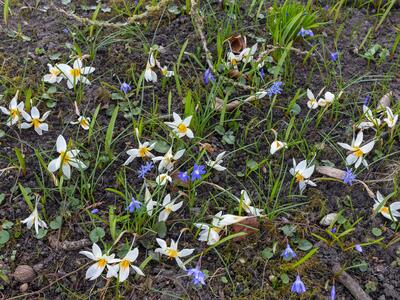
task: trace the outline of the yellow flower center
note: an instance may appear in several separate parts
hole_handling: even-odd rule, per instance
[[[178,132],[181,133],[186,133],[187,130],[187,126],[183,123],[182,123],[178,125],[177,128]]]
[[[83,127],[88,127],[89,125],[89,123],[87,119],[86,118],[82,118],[80,121],[80,125]]]
[[[98,266],[102,268],[106,265],[107,261],[106,263],[106,259],[103,258],[98,261]]]
[[[383,206],[380,210],[381,213],[390,214],[389,207]]]
[[[305,179],[303,175],[298,172],[296,172],[295,179],[297,183],[303,181]]]
[[[213,227],[213,228],[210,229],[218,234],[219,234],[222,229],[217,227]]]
[[[17,108],[14,108],[10,110],[10,114],[12,118],[17,118],[19,115],[20,114]]]
[[[125,259],[121,261],[120,264],[121,268],[125,268],[123,269],[129,268],[129,261]]]
[[[32,123],[34,127],[35,128],[39,128],[39,127],[41,123],[39,119],[38,118],[34,118],[33,120],[32,118]]]
[[[71,159],[71,157],[65,152],[61,152],[60,154],[62,158],[62,164],[66,165],[69,164],[69,163]]]
[[[353,151],[353,153],[356,157],[360,157],[363,156],[364,153],[362,151],[359,147],[353,147],[357,150]]]
[[[143,157],[142,158],[147,156],[150,152],[150,149],[147,147],[141,147],[140,149],[139,147],[138,153],[139,157]]]
[[[80,73],[80,69],[72,69],[71,68],[70,73],[73,77],[77,77],[80,76],[81,72]]]
[[[170,259],[178,257],[178,251],[174,249],[169,248],[166,252],[169,258],[172,258]]]
[[[237,60],[236,59],[232,59],[231,62],[232,65],[237,65]]]
[[[58,76],[60,74],[60,70],[56,68],[52,68],[50,71],[50,73],[54,76]]]

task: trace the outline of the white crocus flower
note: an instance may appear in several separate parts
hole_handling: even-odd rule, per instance
[[[151,53],[148,61],[146,65],[145,74],[144,72],[144,77],[147,82],[157,82],[157,75],[153,70],[152,68],[155,67],[156,63],[155,64],[155,59],[152,53]]]
[[[80,251],[79,253],[83,255],[94,261],[96,261],[96,263],[90,266],[87,271],[86,274],[85,278],[91,280],[93,280],[99,277],[102,273],[107,265],[119,262],[119,260],[114,258],[115,254],[108,255],[104,254],[102,254],[102,252],[99,246],[95,243],[92,246],[92,252],[86,251]]]
[[[30,115],[24,111],[21,112],[22,115],[26,122],[22,123],[20,127],[23,129],[27,129],[33,127],[36,132],[40,135],[42,135],[44,131],[48,131],[48,125],[45,121],[49,115],[50,111],[45,112],[42,117],[40,117],[40,113],[36,106],[31,107],[31,111]]]
[[[294,158],[293,161],[293,166],[294,167],[289,170],[290,174],[294,176],[296,181],[299,185],[301,193],[306,187],[306,185],[315,186],[317,185],[314,182],[309,179],[313,173],[314,171],[315,165],[309,166],[308,165],[306,160],[301,161],[298,165],[296,162]]]
[[[394,115],[390,107],[386,107],[386,118],[384,118],[384,120],[388,126],[389,128],[393,128],[396,124],[398,120],[398,115]]]
[[[257,50],[258,45],[256,44],[254,44],[251,48],[247,48],[243,49],[239,55],[239,56],[244,63],[248,63],[252,61],[254,55]]]
[[[29,217],[21,221],[21,223],[26,224],[27,224],[28,229],[32,229],[33,224],[37,235],[39,232],[39,227],[46,228],[47,228],[47,224],[42,220],[40,219],[37,208],[38,202],[38,198],[37,196],[34,209],[32,212]]]
[[[173,116],[174,122],[165,122],[166,125],[173,129],[173,131],[177,134],[179,138],[186,136],[191,139],[194,137],[192,130],[189,128],[192,117],[193,116],[189,116],[182,120],[180,116],[174,112],[173,111]]]
[[[145,275],[140,268],[134,265],[133,264],[137,258],[139,253],[138,248],[135,248],[135,249],[128,251],[124,258],[122,259],[116,259],[118,260],[118,264],[108,266],[108,271],[106,276],[107,278],[114,277],[118,278],[120,282],[124,282],[129,276],[131,266],[134,271],[134,272],[142,276],[146,276]],[[118,277],[118,273],[119,271],[119,275]]]
[[[49,74],[47,74],[43,77],[43,81],[51,84],[58,83],[63,79],[63,75],[62,75],[60,70],[57,66],[57,65],[53,67],[51,64],[48,64],[49,72]]]
[[[162,75],[168,78],[174,76],[174,71],[169,71],[167,67],[165,66],[163,67],[161,67],[160,70]]]
[[[248,194],[245,190],[242,190],[241,193],[241,199],[237,198],[238,202],[242,209],[244,209],[247,214],[254,216],[261,216],[263,211],[264,210],[256,208],[252,206],[251,205],[251,200]]]
[[[151,149],[152,151],[156,144],[157,143],[150,144],[149,142],[145,142],[142,144],[139,139],[139,132],[137,128],[135,128],[137,138],[138,142],[138,148],[130,149],[126,152],[129,156],[127,160],[125,161],[124,165],[127,165],[132,162],[135,158],[139,157],[143,159],[148,158],[152,159],[155,156],[151,153]]]
[[[151,216],[154,210],[154,206],[158,205],[157,204],[157,202],[153,200],[152,201],[152,196],[148,188],[146,186],[145,193],[145,200],[146,210],[148,215]]]
[[[368,106],[364,105],[363,108],[363,113],[366,119],[367,120],[362,122],[356,127],[361,130],[375,127],[377,128],[381,125],[381,121],[379,118],[375,118],[373,114],[371,109]]]
[[[233,66],[235,68],[236,68],[238,63],[241,61],[242,57],[240,55],[236,55],[232,52],[229,52],[227,58],[228,56],[228,64],[227,62],[228,67]]]
[[[183,201],[179,202],[180,203],[175,204],[175,200],[171,200],[171,198],[170,194],[168,194],[164,197],[162,205],[163,209],[160,213],[158,219],[159,222],[163,221],[164,222],[167,220],[171,212],[175,212],[181,208],[183,204]]]
[[[19,91],[17,91],[15,95],[10,102],[8,110],[6,107],[0,106],[0,109],[4,114],[9,116],[9,118],[6,124],[7,126],[11,126],[15,124],[20,120],[21,114],[24,110],[24,102],[20,102],[20,103],[17,102],[18,98]]]
[[[172,151],[172,147],[171,147],[164,156],[162,156],[154,157],[153,160],[155,162],[160,161],[158,169],[160,173],[161,172],[165,169],[165,170],[170,171],[173,169],[173,164],[174,166],[175,161],[182,157],[185,151],[185,149],[180,150],[175,153],[175,155],[173,155]]]
[[[89,85],[92,83],[83,75],[87,75],[92,73],[96,70],[92,67],[83,67],[82,60],[78,58],[74,61],[72,69],[69,65],[65,64],[57,64],[56,66],[62,73],[66,78],[67,80],[67,85],[69,89],[71,89],[79,83],[77,82],[81,82],[85,84]]]
[[[362,146],[361,145],[363,141],[363,133],[364,132],[360,131],[355,139],[353,138],[351,145],[350,145],[343,143],[338,143],[339,145],[345,149],[350,151],[350,153],[346,158],[346,162],[348,166],[355,164],[355,168],[358,168],[361,164],[361,163],[366,167],[368,167],[368,164],[364,157],[367,154],[373,149],[375,142],[374,140]]]
[[[225,171],[226,169],[227,168],[220,165],[223,163],[223,159],[226,152],[225,151],[219,154],[218,154],[215,160],[208,160],[206,163],[206,165],[218,171]]]
[[[385,198],[378,190],[373,209],[375,211],[381,206],[379,210],[380,213],[386,218],[394,222],[398,221],[397,217],[400,217],[400,202],[395,202],[391,204],[388,206],[382,205],[381,207],[382,202],[384,202]]]
[[[166,256],[171,259],[175,259],[178,265],[181,269],[186,270],[186,268],[181,259],[181,258],[186,257],[192,254],[194,250],[195,249],[182,249],[180,252],[178,249],[178,243],[171,239],[171,243],[170,247],[168,247],[166,241],[159,238],[156,238],[157,243],[159,244],[160,248],[155,249],[155,252]]]
[[[324,94],[324,98],[320,98],[318,101],[318,105],[321,107],[325,107],[333,103],[335,96],[335,95],[328,91]]]
[[[90,118],[89,118],[82,116],[78,116],[78,117],[77,121],[73,121],[69,123],[72,125],[76,125],[78,124],[85,130],[89,130],[90,124]]]
[[[309,100],[308,99],[307,105],[309,109],[317,109],[319,105],[318,106],[318,101],[316,99],[314,95],[310,89],[307,89],[307,96]]]
[[[283,148],[287,148],[287,143],[285,142],[283,142],[276,140],[275,141],[271,143],[270,152],[271,156],[272,155],[278,151]]]
[[[76,158],[79,153],[79,150],[71,150],[67,151],[67,144],[63,136],[59,135],[57,139],[56,144],[57,152],[60,154],[58,158],[51,161],[48,166],[48,169],[52,174],[61,168],[64,176],[68,179],[70,179],[71,173],[71,166],[80,170],[86,169],[86,165],[81,161]]]
[[[159,175],[158,175],[155,180],[158,185],[163,186],[168,182],[172,182],[172,178],[167,174],[169,173],[163,173]]]

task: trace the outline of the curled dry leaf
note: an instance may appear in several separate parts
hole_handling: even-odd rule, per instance
[[[235,34],[237,35],[232,35],[228,40],[230,48],[233,53],[238,54],[244,49],[246,48],[247,44],[247,42],[246,37],[241,36],[240,34]]]
[[[345,172],[345,171],[332,167],[326,166],[318,166],[316,169],[316,171],[324,175],[341,180],[343,179],[346,173]]]
[[[378,103],[377,108],[378,110],[382,109],[386,109],[386,107],[390,107],[391,99],[392,95],[393,97],[393,93],[394,92],[390,91],[381,98]]]
[[[228,72],[228,77],[236,79],[240,78],[242,74],[241,73],[241,72],[236,69],[233,69]]]
[[[240,101],[236,100],[229,102],[226,105],[226,111],[230,112],[231,111],[238,107],[240,105]],[[216,100],[215,107],[216,111],[222,111],[224,107],[224,100],[220,99],[221,98],[216,97],[215,102]]]
[[[244,239],[249,235],[259,232],[260,221],[256,218],[258,217],[249,217],[238,223],[232,225],[232,231],[235,233],[243,232],[247,233],[247,235],[241,236],[234,239],[234,241],[238,241]]]
[[[209,154],[213,154],[215,151],[215,149],[211,144],[207,143],[200,143],[200,150],[204,150]]]

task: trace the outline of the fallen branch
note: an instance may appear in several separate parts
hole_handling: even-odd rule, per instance
[[[337,281],[347,288],[354,297],[357,300],[372,300],[372,299],[360,286],[356,280],[352,278],[349,274],[342,269],[338,263],[334,263],[332,267],[332,270],[334,274]]]
[[[115,23],[107,21],[103,21],[93,20],[85,17],[81,17],[70,11],[67,11],[55,5],[53,1],[50,2],[50,7],[59,13],[82,24],[103,27],[119,28],[134,24],[140,24],[146,21],[150,18],[154,17],[159,16],[159,12],[164,10],[168,4],[172,3],[175,0],[161,0],[160,3],[154,6],[146,6],[146,11],[141,14],[135,15],[129,18],[128,18],[126,22],[119,22]]]

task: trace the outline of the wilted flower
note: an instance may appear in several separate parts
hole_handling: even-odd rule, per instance
[[[319,105],[318,106],[318,101],[316,99],[314,95],[310,89],[307,89],[307,96],[309,100],[308,99],[307,105],[309,109],[317,109]]]
[[[171,198],[170,194],[168,194],[164,197],[162,205],[163,209],[160,213],[159,216],[158,221],[161,222],[161,221],[165,222],[168,218],[171,212],[175,212],[181,208],[183,204],[183,201],[180,202],[176,204],[175,203],[176,200],[171,200]]]
[[[152,52],[151,54],[150,52],[150,56],[148,61],[146,65],[145,74],[144,72],[144,77],[147,82],[157,82],[157,75],[152,69],[154,66],[155,68],[155,59]]]
[[[287,143],[285,142],[283,142],[276,140],[271,143],[270,152],[271,156],[272,155],[278,151],[283,148],[287,148]]]
[[[355,139],[353,138],[352,144],[350,145],[343,143],[337,143],[342,147],[350,151],[350,154],[347,156],[346,161],[347,165],[351,165],[355,164],[355,168],[357,169],[361,164],[361,163],[366,167],[368,167],[368,164],[364,157],[367,154],[373,149],[375,142],[374,140],[368,143],[363,146],[360,145],[363,141],[363,133],[364,132],[360,131]]]
[[[200,180],[202,179],[202,175],[206,174],[206,171],[204,166],[202,165],[194,164],[193,171],[191,173],[191,178],[192,182],[197,181],[195,180]]]
[[[291,288],[291,291],[298,294],[301,294],[307,291],[306,290],[304,283],[301,280],[299,275],[297,275],[296,279]]]
[[[21,221],[21,223],[26,224],[29,230],[30,229],[31,229],[33,225],[34,225],[36,233],[37,235],[39,232],[39,227],[46,228],[47,228],[47,224],[42,220],[40,219],[39,214],[37,209],[39,197],[36,197],[35,206],[32,212],[29,217]]]
[[[310,29],[307,30],[302,27],[298,33],[297,35],[300,36],[304,37],[308,36],[312,36],[310,37],[314,36],[314,34],[312,30]]]
[[[296,257],[297,256],[296,254],[292,249],[289,244],[288,242],[287,245],[287,246],[283,252],[282,251],[281,257],[282,257],[286,260],[291,260],[291,259]]]
[[[93,280],[99,277],[107,265],[115,263],[120,261],[119,260],[114,258],[116,254],[107,255],[105,254],[103,255],[101,250],[99,246],[95,243],[92,246],[92,252],[86,251],[80,251],[79,253],[85,256],[94,261],[96,261],[96,263],[89,267],[86,273],[85,279]]]
[[[351,169],[347,168],[347,171],[346,169],[345,174],[343,178],[342,178],[344,183],[350,186],[351,186],[354,181],[355,181],[356,177],[356,174],[355,176]]]
[[[400,217],[400,202],[395,202],[389,205],[390,206],[382,205],[382,204],[385,200],[385,198],[378,190],[377,193],[374,206],[373,205],[373,210],[376,211],[380,206],[379,212],[386,218],[394,222],[398,221],[397,217]]]
[[[58,158],[51,161],[48,166],[48,169],[52,174],[61,168],[64,176],[69,179],[71,175],[71,166],[78,169],[86,169],[86,165],[81,161],[76,158],[79,153],[79,150],[71,150],[67,151],[67,144],[63,136],[59,135],[57,139],[56,144],[57,152],[60,154]]]
[[[8,109],[0,105],[0,109],[4,114],[9,116],[9,118],[7,122],[7,126],[11,126],[15,124],[20,120],[21,114],[24,110],[24,102],[17,103],[19,91],[17,91],[15,95],[10,102],[9,107]]]
[[[165,124],[172,128],[174,132],[178,135],[179,138],[186,136],[191,139],[194,137],[192,130],[189,128],[192,117],[193,116],[189,116],[183,120],[181,119],[179,115],[174,112],[173,113],[174,122],[165,122]]]
[[[264,80],[265,76],[265,72],[264,68],[260,68],[260,73],[259,74],[261,79]]]
[[[115,261],[119,263],[115,265],[108,266],[108,272],[106,277],[108,278],[113,277],[119,278],[119,282],[122,282],[126,280],[129,276],[130,270],[130,266],[134,271],[134,272],[142,276],[146,276],[145,275],[140,268],[134,265],[133,264],[137,258],[139,253],[138,248],[135,248],[135,249],[128,251],[124,258],[122,259],[115,259]],[[119,277],[118,275],[119,272]]]
[[[386,118],[384,118],[384,120],[388,126],[389,128],[393,128],[396,124],[398,120],[398,115],[394,115],[390,107],[386,107]]]
[[[133,196],[130,203],[126,209],[127,211],[128,209],[130,213],[132,213],[136,210],[139,210],[142,204],[139,200],[138,202]]]
[[[159,244],[160,248],[155,249],[155,252],[166,256],[171,259],[175,259],[179,267],[183,269],[183,270],[187,270],[181,259],[182,258],[190,255],[193,253],[194,249],[182,249],[180,252],[178,249],[178,240],[176,243],[175,241],[171,239],[171,243],[170,247],[168,247],[166,241],[159,238],[156,238],[157,243]]]
[[[176,152],[174,156],[172,152],[172,147],[171,147],[164,156],[153,157],[153,162],[160,161],[158,169],[160,173],[161,172],[165,169],[165,170],[170,171],[173,169],[173,164],[174,166],[175,161],[182,157],[185,151],[185,149],[182,149]]]
[[[51,64],[48,64],[49,72],[49,74],[47,74],[43,77],[43,81],[51,84],[58,83],[63,79],[63,75],[62,75],[60,70],[57,66],[57,65],[53,67]]]
[[[146,186],[145,193],[145,202],[147,214],[150,216],[152,215],[154,207],[155,206],[157,205],[157,202],[153,200],[152,201],[152,196],[148,188]]]
[[[128,91],[131,91],[132,88],[131,87],[128,83],[124,82],[120,85],[120,90],[126,94],[130,92]]]
[[[241,190],[241,198],[239,199],[237,198],[238,201],[241,208],[244,209],[247,214],[255,216],[261,216],[263,211],[264,210],[251,206],[251,200],[248,194],[245,190]]]
[[[313,173],[314,171],[315,165],[314,165],[307,167],[307,161],[305,160],[301,161],[297,166],[294,158],[293,161],[293,166],[294,167],[289,170],[290,174],[294,176],[296,181],[299,185],[301,193],[306,187],[306,185],[317,186],[314,182],[309,179]]]
[[[206,163],[206,165],[218,171],[222,171],[226,170],[226,168],[220,165],[223,163],[223,159],[226,152],[225,151],[219,154],[218,154],[215,160],[208,160]]]
[[[367,121],[362,122],[356,127],[362,130],[365,129],[367,129],[373,127],[378,127],[381,125],[381,121],[379,118],[375,118],[373,114],[371,109],[368,106],[364,105],[363,108],[363,112],[365,117]]]
[[[333,103],[335,96],[335,95],[330,92],[326,92],[324,95],[324,98],[320,98],[318,101],[318,105],[321,107],[324,107],[329,105]]]
[[[22,123],[21,126],[22,129],[27,129],[33,127],[36,132],[40,135],[42,135],[44,131],[48,131],[48,125],[45,121],[49,115],[50,111],[45,112],[42,117],[40,117],[40,113],[37,107],[33,106],[31,109],[31,113],[30,115],[24,111],[21,112],[22,115],[26,122]]]
[[[65,76],[67,80],[67,85],[69,89],[71,89],[78,84],[79,81],[85,84],[89,85],[92,83],[83,75],[87,75],[93,73],[96,69],[92,67],[83,67],[82,60],[78,58],[74,61],[72,69],[69,65],[65,64],[57,64],[56,66],[62,73]]]
[[[163,67],[161,67],[160,70],[162,75],[168,78],[173,76],[174,75],[174,71],[167,70],[169,69],[165,66]]]
[[[247,48],[243,49],[239,55],[239,56],[244,63],[248,63],[252,61],[254,55],[257,50],[258,45],[256,44],[254,44],[251,48]]]

